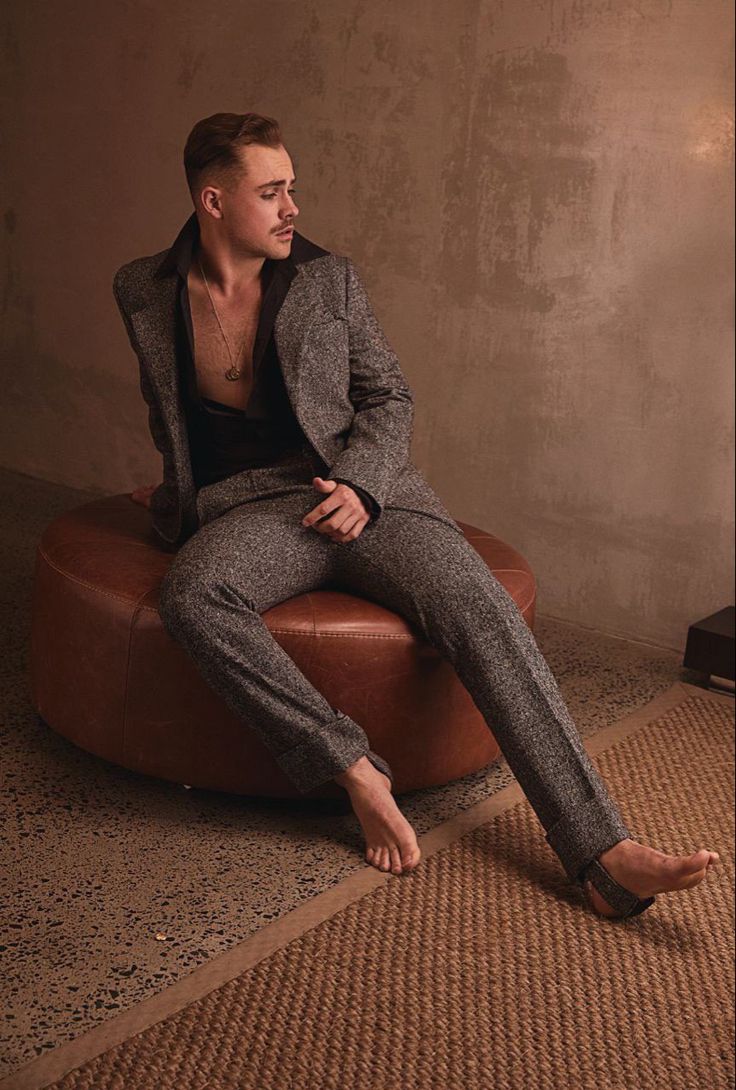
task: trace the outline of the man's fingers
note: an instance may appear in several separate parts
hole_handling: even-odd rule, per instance
[[[357,538],[369,522],[369,516],[364,513],[351,520],[346,520],[339,530],[329,535],[331,540],[337,543],[342,543]]]
[[[351,530],[360,517],[358,513],[347,512],[341,520],[337,514],[324,525],[328,528],[331,522],[333,525],[329,531],[330,537],[340,537]]]
[[[345,515],[338,509],[337,513],[333,514],[329,517],[324,517],[321,520],[311,524],[316,531],[329,536],[338,531],[345,519]]]
[[[369,515],[362,501],[354,490],[344,485],[340,484],[329,497],[325,497],[319,504],[302,519],[302,526],[312,527],[319,532],[328,535],[334,540],[343,540],[346,534],[350,533],[357,521],[363,518],[368,521]]]
[[[354,519],[346,519],[339,529],[339,536],[343,538],[350,536],[353,531],[362,529],[362,525],[366,521],[364,514],[358,514]]]
[[[339,496],[336,490],[331,496],[324,499],[302,519],[302,525],[309,526],[319,522],[324,519],[325,523],[321,523],[320,527],[326,524],[326,520],[327,516],[343,508],[349,513],[349,506],[346,502],[345,495]]]
[[[143,505],[147,507],[149,506],[153,492],[158,488],[157,484],[150,484],[148,485],[140,486],[130,493],[131,499],[135,502]]]

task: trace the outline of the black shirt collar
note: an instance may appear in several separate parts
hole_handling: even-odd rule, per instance
[[[194,247],[199,238],[199,225],[196,213],[192,212],[156,270],[155,276],[162,277],[176,273],[186,282],[193,255]],[[282,259],[265,258],[262,275],[266,284],[274,272],[284,273],[289,281],[297,274],[297,266],[330,253],[295,230],[289,255]]]

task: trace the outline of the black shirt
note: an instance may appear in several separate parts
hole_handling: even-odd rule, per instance
[[[180,351],[179,358],[183,367],[185,402],[194,480],[197,488],[218,481],[244,469],[277,464],[293,452],[308,446],[308,441],[294,414],[284,383],[272,330],[274,311],[282,300],[290,279],[277,273],[263,262],[264,295],[253,354],[253,382],[246,409],[239,409],[202,396],[198,393],[193,354],[188,292],[180,290],[178,313]]]

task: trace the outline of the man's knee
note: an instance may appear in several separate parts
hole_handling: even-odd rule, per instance
[[[504,619],[508,620],[510,608],[515,608],[508,591],[482,560],[479,556],[478,562],[449,562],[435,571],[423,573],[410,582],[407,588],[415,609],[431,627],[464,627],[498,623]]]
[[[197,605],[196,600],[199,590],[196,579],[188,578],[182,578],[182,573],[176,569],[176,563],[172,565],[159,585],[158,609],[164,626],[169,630],[178,626],[188,613],[196,613]]]

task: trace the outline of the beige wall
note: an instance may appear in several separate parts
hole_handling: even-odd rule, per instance
[[[417,398],[413,459],[457,517],[504,537],[530,559],[539,580],[539,611],[605,631],[682,649],[688,624],[733,600],[732,531],[732,15],[723,0],[441,2],[150,2],[46,4],[14,3],[4,37],[5,227],[2,433],[0,464],[49,480],[118,492],[158,478],[158,459],[149,439],[135,363],[111,294],[111,274],[123,261],[167,247],[191,209],[180,163],[182,146],[193,121],[219,110],[259,110],[280,119],[299,172],[300,230],[319,243],[354,258]]]

